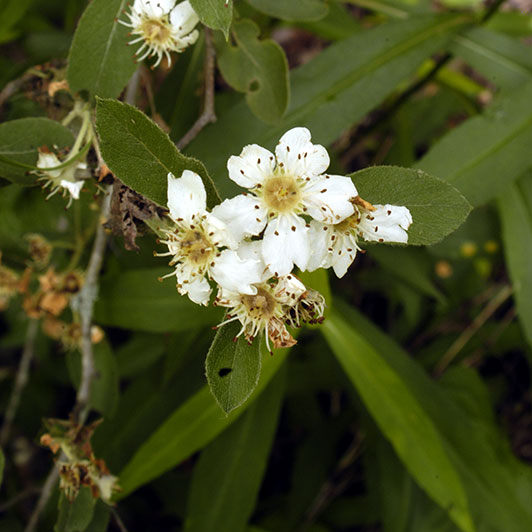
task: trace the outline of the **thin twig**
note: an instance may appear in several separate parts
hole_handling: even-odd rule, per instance
[[[0,446],[4,447],[8,440],[11,431],[11,427],[16,414],[22,393],[28,381],[30,367],[34,354],[34,347],[38,329],[38,320],[30,319],[27,329],[24,347],[17,372],[15,381],[9,402],[6,410],[2,427],[0,434]]]
[[[44,484],[39,498],[27,525],[24,532],[34,532],[41,514],[44,510],[51,496],[59,476],[59,472],[57,468],[54,464]]]
[[[80,425],[84,423],[88,414],[91,386],[95,373],[93,352],[91,336],[93,309],[98,293],[98,280],[104,256],[105,247],[108,236],[102,224],[109,218],[112,190],[113,185],[109,185],[102,201],[100,220],[85,276],[84,284],[80,294],[80,312],[82,337],[81,342],[82,365],[81,380],[73,413],[74,418]]]
[[[438,377],[442,375],[444,371],[481,327],[487,322],[496,311],[512,294],[512,287],[506,284],[488,303],[472,322],[462,333],[450,347],[443,356],[437,365],[434,371],[434,376]]]
[[[81,320],[82,336],[81,350],[82,356],[82,369],[81,380],[72,414],[75,421],[81,425],[85,422],[89,411],[89,406],[91,386],[95,373],[91,334],[93,308],[98,292],[98,279],[104,255],[105,247],[108,236],[103,227],[103,223],[108,217],[110,213],[110,205],[113,185],[109,185],[102,201],[100,219],[86,273],[84,286],[81,291],[79,308]],[[59,474],[55,463],[45,482],[43,489],[24,532],[34,532],[42,512],[45,508],[56,484]]]
[[[211,123],[216,121],[215,107],[214,103],[215,75],[215,50],[211,30],[205,27],[205,45],[204,78],[204,101],[202,113],[191,128],[176,144],[178,149],[181,150],[189,144],[207,124]]]
[[[139,67],[134,73],[131,78],[126,88],[124,96],[124,101],[131,105],[135,105],[141,78],[141,68]]]
[[[351,479],[352,475],[346,474],[359,455],[364,441],[363,436],[357,432],[354,437],[351,443],[340,459],[331,477],[324,483],[313,502],[306,515],[303,523],[299,529],[299,532],[304,532],[309,528],[319,515],[332,500],[340,495],[347,487]]]
[[[115,508],[111,508],[111,512],[118,527],[121,532],[129,532],[119,515],[116,509]]]
[[[0,505],[0,513],[4,512],[11,507],[17,504],[23,500],[27,498],[37,494],[41,492],[41,487],[32,486],[17,494],[13,497],[7,501]]]

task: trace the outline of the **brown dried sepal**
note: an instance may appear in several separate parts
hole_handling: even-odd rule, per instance
[[[376,210],[376,207],[375,207],[369,202],[365,200],[359,196],[357,196],[352,199],[352,203],[365,209],[372,212]]]
[[[140,249],[136,243],[140,223],[146,220],[162,215],[165,211],[153,202],[128,187],[116,179],[111,202],[111,214],[109,219],[106,224],[107,228],[111,229],[114,234],[123,236],[125,249],[137,251]]]
[[[37,268],[43,268],[47,266],[50,260],[52,251],[52,247],[45,238],[37,234],[27,234],[26,238],[28,242],[30,257]]]

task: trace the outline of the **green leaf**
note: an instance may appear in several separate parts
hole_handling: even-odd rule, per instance
[[[119,17],[125,20],[124,10],[127,4],[126,0],[92,0],[81,17],[73,39],[68,59],[67,78],[70,88],[73,92],[88,90],[94,95],[111,98],[118,97],[136,69],[136,66],[131,48],[127,46],[128,36],[128,28],[118,22]]]
[[[247,0],[249,4],[259,11],[274,17],[289,21],[309,21],[318,20],[326,16],[328,12],[328,5],[321,0]]]
[[[102,155],[110,170],[129,187],[162,206],[167,205],[167,176],[170,171],[176,177],[180,177],[185,169],[193,171],[200,175],[206,189],[208,206],[213,207],[221,200],[203,164],[199,161],[181,154],[167,135],[151,120],[135,107],[113,100],[98,99],[96,121]]]
[[[244,532],[249,518],[253,510],[267,463],[276,428],[284,390],[284,371],[272,380],[262,394],[239,419],[208,446],[202,453],[195,469],[189,496],[187,517],[185,523],[185,532]]]
[[[464,222],[471,209],[470,205],[458,191],[447,183],[423,172],[404,168],[389,166],[379,166],[364,169],[351,175],[360,196],[371,203],[376,204],[389,204],[406,206],[412,214],[413,222],[408,231],[408,245],[429,245],[439,241],[454,230]]]
[[[59,500],[59,511],[58,520],[54,528],[54,532],[84,532],[91,522],[94,512],[95,500],[92,496],[91,491],[89,487],[82,487],[77,496],[73,501],[69,501],[62,491]]]
[[[261,352],[260,345],[262,341],[262,336],[257,337],[250,345],[242,334],[237,340],[236,337],[242,325],[238,321],[227,324],[219,329],[206,357],[205,366],[207,380],[212,394],[224,412],[228,413],[243,404],[253,391],[259,380],[261,365]]]
[[[217,30],[221,30],[224,34],[227,40],[233,17],[233,0],[228,0],[227,4],[224,0],[190,0],[190,4],[196,12],[203,24],[212,29]]]
[[[447,508],[451,517],[463,531],[473,532],[474,528],[464,487],[449,457],[438,430],[433,421],[425,411],[422,404],[408,386],[373,346],[359,332],[352,324],[350,315],[333,309],[322,330],[331,348],[383,433],[389,439],[397,453],[416,480],[443,508]]]
[[[0,43],[3,43],[13,39],[18,35],[18,31],[13,28],[23,17],[33,2],[33,0],[5,0],[0,8]]]
[[[90,405],[97,411],[106,416],[112,417],[116,409],[119,396],[119,382],[117,364],[113,353],[107,341],[103,341],[93,346],[94,366],[96,371],[91,386]],[[78,350],[69,355],[68,362],[73,382],[77,388],[80,382],[81,374],[81,356]]]
[[[120,474],[120,483],[122,490],[118,498],[124,497],[139,487],[172,468],[206,445],[243,414],[246,410],[260,394],[285,360],[289,349],[282,349],[275,352],[274,356],[266,355],[263,361],[261,376],[257,386],[248,400],[242,407],[235,410],[227,416],[221,414],[219,406],[213,398],[208,386],[204,387],[181,406],[146,440]]]
[[[426,249],[412,248],[407,248],[379,246],[375,245],[367,248],[367,252],[370,257],[376,261],[383,270],[391,275],[397,280],[415,289],[420,293],[433,298],[441,302],[446,300],[441,292],[434,284],[432,280],[433,272],[433,261],[427,253]]]
[[[260,29],[255,23],[249,20],[243,20],[234,24],[233,33],[235,46],[217,39],[218,65],[222,74],[227,82],[238,91],[246,93],[246,100],[250,108],[255,115],[265,122],[274,124],[279,122],[286,110],[289,99],[288,64],[282,48],[272,40],[259,40]]]
[[[58,122],[45,118],[22,118],[0,124],[0,157],[23,165],[36,166],[38,155],[37,149],[42,146],[63,148],[72,146],[74,139],[72,133]],[[34,174],[28,174],[28,169],[10,164],[0,159],[0,176],[14,182],[21,184],[34,184],[37,178]]]
[[[380,417],[390,415],[385,412],[379,412],[390,399],[390,392],[386,390],[378,395],[373,388],[384,366],[384,374],[402,382],[411,397],[418,403],[437,431],[440,442],[452,464],[452,471],[458,472],[478,530],[503,530],[507,532],[521,532],[525,529],[532,529],[532,510],[530,506],[532,469],[516,459],[494,423],[489,425],[473,411],[465,407],[462,401],[457,401],[449,391],[428,377],[415,361],[360,313],[336,300],[335,307],[341,307],[334,318],[332,327],[325,321],[324,331],[330,344],[343,345],[349,343],[349,349],[342,353],[337,349],[333,349],[345,368],[349,367],[350,377],[380,426]],[[391,441],[399,456],[419,484],[436,500],[434,496],[421,481],[421,477],[429,475],[431,470],[428,466],[417,472],[410,467],[420,458],[412,455],[406,459],[399,450],[411,455],[434,452],[434,448],[426,449],[416,438],[409,449],[407,428],[415,419],[410,411],[405,410],[402,414],[403,425],[394,419],[388,427],[380,428]],[[461,396],[472,393],[470,387],[461,385]],[[450,508],[446,506],[451,516],[461,509],[455,506]],[[365,377],[353,371],[366,366]],[[441,482],[442,478],[433,478],[427,481]],[[343,334],[347,332],[347,337],[337,336],[338,330]],[[397,432],[388,434],[394,425]],[[395,407],[401,411],[404,405],[400,404]]]
[[[332,143],[343,130],[355,123],[392,93],[397,85],[414,72],[422,62],[444,46],[452,34],[469,19],[463,15],[453,16],[424,16],[381,25],[374,29],[365,30],[347,39],[334,43],[308,63],[290,72],[291,102],[282,122],[274,127],[267,125],[253,117],[244,101],[239,103],[220,115],[217,122],[201,132],[190,146],[190,153],[202,160],[214,175],[226,175],[226,166],[229,156],[240,153],[245,144],[254,143],[272,149],[286,130],[296,126],[306,126],[312,133],[314,142],[324,144]],[[224,194],[228,194],[236,188],[226,179],[217,183]]]
[[[213,307],[204,308],[191,302],[188,297],[180,295],[176,290],[175,281],[168,279],[161,282],[157,279],[171,271],[170,267],[165,268],[150,268],[127,271],[103,279],[100,288],[100,294],[95,306],[95,321],[104,325],[151,332],[181,331],[206,325],[216,325],[221,317],[221,311]]]
[[[96,503],[92,519],[85,532],[107,532],[109,524],[110,516],[110,507],[101,500],[98,500]]]
[[[502,225],[502,231],[506,262],[512,283],[518,316],[528,342],[532,347],[532,212],[532,175],[529,173],[517,182],[512,184],[505,193],[500,196],[498,200],[499,214]]]
[[[450,51],[465,61],[497,87],[514,88],[532,79],[532,55],[528,46],[517,40],[481,27],[475,27],[455,37],[450,47]]]
[[[532,140],[532,81],[513,91],[509,91],[490,106],[483,115],[471,118],[449,133],[433,146],[429,152],[415,165],[423,170],[446,180],[460,190],[473,206],[481,205],[506,190],[510,182],[520,176],[530,165],[530,148]]]

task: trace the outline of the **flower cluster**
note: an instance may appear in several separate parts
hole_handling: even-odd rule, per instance
[[[305,271],[332,267],[338,277],[342,277],[354,259],[361,239],[369,241],[406,243],[412,218],[406,206],[374,205],[360,198],[351,178],[326,173],[330,161],[326,148],[312,144],[310,132],[305,128],[298,127],[290,130],[283,135],[273,153],[257,145],[247,145],[238,156],[231,156],[227,165],[230,179],[247,190],[207,211],[205,190],[200,176],[186,169],[180,178],[168,174],[168,208],[172,225],[164,230],[165,238],[159,242],[167,245],[169,251],[155,255],[172,257],[170,264],[176,270],[165,277],[176,275],[178,291],[196,303],[205,305],[209,303],[212,289],[209,280],[217,284],[217,295],[213,304],[228,308],[226,319],[221,325],[238,320],[241,325],[239,336],[243,334],[250,342],[261,333],[277,347],[291,346],[295,343],[286,326],[300,326],[302,322],[318,322],[322,320],[325,303],[321,294],[306,287],[293,273],[294,268]]]
[[[194,28],[200,19],[187,0],[176,4],[176,0],[135,0],[126,15],[129,20],[118,20],[122,24],[132,29],[130,33],[135,37],[128,44],[142,43],[135,54],[138,62],[156,55],[157,59],[153,67],[158,67],[164,55],[170,67],[171,61],[170,52],[182,52],[197,41],[199,34]]]

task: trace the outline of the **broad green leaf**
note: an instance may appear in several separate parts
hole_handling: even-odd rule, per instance
[[[13,28],[22,18],[34,0],[4,0],[3,4],[0,8],[0,43],[6,42],[13,39],[17,36],[18,31]]]
[[[28,168],[21,167],[10,164],[6,160],[30,166],[36,166],[38,155],[37,148],[45,146],[51,149],[55,146],[59,148],[69,147],[75,142],[72,133],[58,122],[45,118],[23,118],[0,124],[0,176],[14,182],[22,184],[34,184],[37,178],[34,174],[28,174]]]
[[[163,423],[139,449],[120,474],[120,484],[123,491],[119,494],[119,498],[124,497],[139,487],[162,474],[181,462],[192,454],[206,445],[243,414],[246,410],[260,394],[285,360],[288,350],[284,349],[275,352],[273,356],[265,355],[262,365],[261,377],[257,386],[246,403],[226,416],[221,412],[208,387],[204,387],[181,406]]]
[[[227,413],[242,405],[251,394],[259,381],[261,366],[261,352],[260,345],[262,341],[262,336],[257,337],[250,345],[242,335],[236,339],[242,325],[237,321],[221,327],[218,331],[206,357],[205,366],[207,380],[211,391],[218,404]]]
[[[95,506],[93,516],[91,522],[85,530],[85,532],[107,532],[109,524],[110,518],[110,506],[102,502],[102,500],[98,500]]]
[[[95,500],[92,495],[89,487],[81,487],[78,495],[73,501],[69,501],[62,491],[60,495],[59,500],[59,511],[58,520],[54,528],[54,532],[84,532],[89,525],[93,516],[95,504]]]
[[[320,19],[327,15],[328,7],[326,3],[321,0],[246,0],[256,9],[273,17],[289,21],[310,21]]]
[[[518,316],[528,342],[532,347],[532,212],[532,176],[529,172],[517,182],[510,185],[507,191],[498,198],[499,215],[501,220],[504,247],[507,265],[512,283]]]
[[[127,4],[126,0],[92,0],[81,17],[73,39],[68,59],[67,78],[70,88],[73,92],[88,90],[93,95],[112,98],[118,97],[136,69],[136,66],[131,48],[127,46],[128,38],[128,28],[118,22],[119,17],[127,21],[124,12]]]
[[[351,175],[360,196],[371,203],[376,204],[386,204],[406,206],[411,211],[413,222],[408,231],[408,245],[429,245],[437,242],[453,231],[464,222],[471,209],[470,205],[458,191],[446,182],[420,171],[392,166],[381,166],[367,168]]]
[[[190,0],[191,5],[198,15],[202,23],[211,29],[220,30],[224,33],[226,39],[228,38],[233,16],[233,0],[203,0]]]
[[[233,33],[235,44],[225,43],[219,39],[217,40],[218,60],[218,65],[223,76],[228,83],[238,91],[246,93],[246,100],[253,113],[263,121],[269,123],[278,123],[286,110],[289,99],[288,64],[282,48],[272,40],[258,40],[260,32],[258,25],[249,20],[243,20],[234,24]]]
[[[133,106],[113,100],[98,99],[96,121],[102,155],[110,170],[129,187],[162,206],[167,205],[167,178],[169,171],[179,178],[185,169],[193,171],[201,176],[207,192],[207,203],[210,208],[219,202],[219,196],[203,164],[199,161],[181,154],[167,135],[151,120],[144,114]]]
[[[515,90],[507,92],[489,107],[483,115],[472,118],[450,132],[432,147],[430,151],[415,165],[423,170],[446,180],[463,193],[473,206],[481,205],[506,190],[511,182],[522,174],[530,165],[530,147],[532,143],[532,82],[528,82]]]
[[[532,56],[529,46],[507,36],[493,32],[482,27],[476,27],[455,37],[450,47],[450,51],[465,61],[497,87],[508,88],[514,88],[532,79]]]
[[[334,141],[342,131],[358,121],[392,92],[399,83],[414,72],[424,60],[443,47],[448,41],[451,35],[467,22],[468,17],[464,15],[450,16],[434,16],[430,15],[381,25],[374,29],[362,31],[345,40],[334,43],[307,64],[291,71],[291,102],[282,122],[274,127],[267,125],[253,117],[244,102],[238,103],[220,116],[217,122],[201,132],[190,146],[190,153],[202,160],[217,179],[217,183],[225,194],[236,189],[225,177],[227,160],[231,155],[238,154],[246,144],[255,143],[268,148],[273,148],[283,133],[292,127],[303,126],[310,128],[315,143],[328,144]]]
[[[532,510],[530,506],[532,469],[516,459],[496,428],[486,426],[485,422],[460,403],[445,389],[428,377],[414,360],[397,346],[391,338],[380,331],[359,312],[335,301],[336,307],[341,307],[333,321],[332,327],[325,322],[323,330],[331,343],[350,343],[350,350],[345,353],[335,352],[351,369],[352,380],[365,400],[373,393],[367,389],[376,386],[374,368],[383,366],[407,387],[409,393],[421,407],[437,431],[441,444],[452,464],[452,470],[458,473],[478,530],[521,532],[532,527]],[[382,403],[389,401],[387,390],[366,404],[372,413],[383,408]],[[398,454],[418,483],[436,500],[433,494],[422,484],[418,475],[411,467],[412,463],[404,458],[398,450],[398,445],[392,438],[392,443]],[[368,366],[367,382],[352,372],[354,367],[366,366],[369,361],[376,362],[375,356],[381,361],[376,365]],[[400,445],[406,445],[405,425],[401,425],[394,436]],[[424,449],[416,440],[408,453],[414,454]],[[337,336],[337,330],[348,331],[347,339]],[[407,419],[403,421],[408,425],[412,416],[406,411]],[[446,508],[452,515],[458,508]],[[382,431],[391,439],[386,430],[381,426]],[[374,416],[379,424],[380,414]],[[433,448],[425,452],[433,452]]]
[[[513,37],[529,37],[532,30],[532,14],[513,10],[511,11],[499,11],[484,24],[485,27],[491,30],[509,35]]]
[[[426,249],[390,247],[376,245],[367,248],[368,255],[378,263],[384,271],[390,274],[396,279],[415,289],[420,293],[433,298],[439,301],[444,301],[444,297],[440,290],[435,286],[432,279],[433,271],[433,261],[427,253]]]
[[[180,295],[176,289],[175,280],[169,279],[159,282],[158,278],[171,271],[170,267],[165,268],[151,268],[128,271],[105,278],[101,281],[99,297],[95,305],[95,321],[103,325],[152,332],[180,331],[205,325],[217,325],[222,315],[220,310],[212,307],[204,307],[194,304],[185,296]]]
[[[91,387],[90,405],[104,416],[112,417],[117,406],[119,395],[119,386],[118,371],[115,357],[107,341],[103,341],[93,346],[94,365],[96,372]],[[76,387],[79,386],[81,371],[81,356],[78,350],[69,355],[68,362],[72,378]]]
[[[254,507],[268,459],[276,428],[284,390],[284,370],[269,383],[261,395],[237,421],[204,449],[196,466],[189,494],[188,509],[184,532],[243,532]]]
[[[436,426],[424,409],[422,404],[409,387],[380,354],[358,331],[350,322],[350,316],[333,309],[322,330],[331,348],[383,433],[391,442],[395,450],[411,473],[425,490],[444,508],[448,508],[451,517],[463,531],[473,532],[474,528],[465,491],[462,482],[449,458],[447,451]]]

